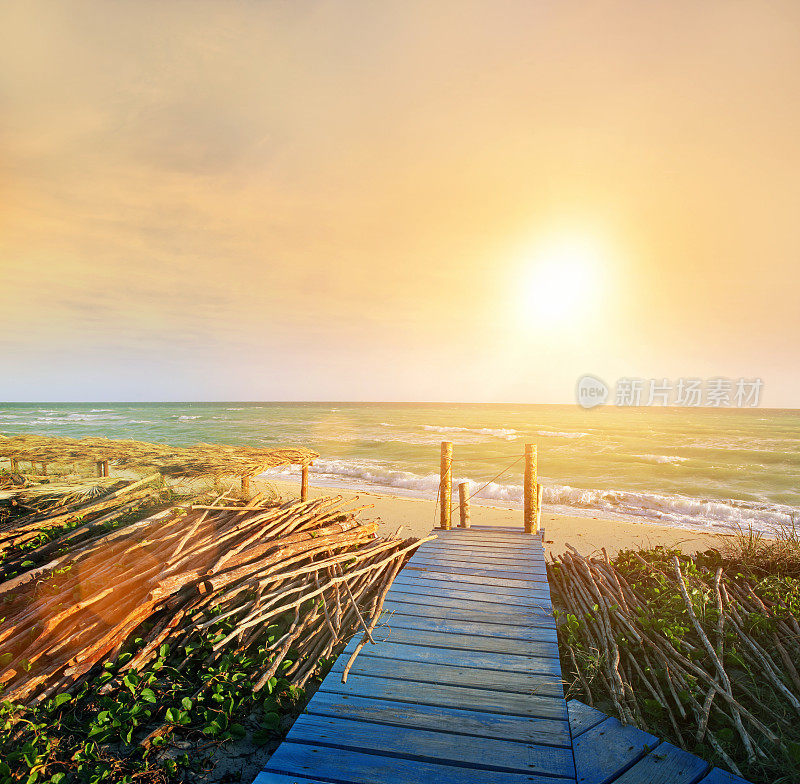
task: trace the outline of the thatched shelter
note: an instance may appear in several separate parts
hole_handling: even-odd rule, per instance
[[[244,446],[201,444],[189,447],[180,447],[129,440],[115,440],[98,437],[79,439],[28,434],[7,436],[0,434],[0,457],[15,461],[27,461],[45,464],[106,461],[119,468],[139,471],[155,469],[166,476],[185,477],[235,475],[244,477],[256,475],[269,468],[284,465],[309,465],[319,454],[304,448],[269,449]]]

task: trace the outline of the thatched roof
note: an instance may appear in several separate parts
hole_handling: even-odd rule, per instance
[[[203,444],[187,447],[180,447],[129,440],[114,440],[103,438],[76,439],[28,434],[5,436],[0,434],[0,457],[43,463],[58,463],[84,461],[108,461],[115,466],[138,470],[155,469],[168,476],[234,475],[251,476],[273,467],[291,464],[308,465],[319,455],[315,451],[303,448],[270,449],[242,446]]]

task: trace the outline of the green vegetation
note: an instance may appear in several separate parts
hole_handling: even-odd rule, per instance
[[[174,650],[162,644],[156,659],[140,670],[118,671],[140,649],[143,639],[138,637],[113,663],[107,662],[70,693],[62,693],[32,708],[4,702],[0,705],[0,783],[12,782],[65,784],[69,782],[156,782],[184,780],[213,767],[213,757],[220,749],[237,740],[269,746],[283,733],[284,717],[297,713],[305,703],[305,691],[292,686],[282,673],[292,667],[294,654],[291,649],[261,693],[252,692],[253,671],[261,671],[275,654],[266,650],[285,634],[292,620],[289,615],[267,628],[256,644],[243,653],[232,648],[210,665],[205,664],[214,644],[233,628],[224,620],[210,628],[200,644],[196,641]],[[320,677],[333,661],[321,660]]]
[[[800,625],[800,549],[794,529],[773,540],[747,532],[724,554],[714,549],[691,557],[663,548],[620,552],[616,558],[583,558],[573,551],[548,566],[556,601],[563,674],[567,681],[567,696],[578,698],[749,779],[766,784],[789,784],[800,780]]]

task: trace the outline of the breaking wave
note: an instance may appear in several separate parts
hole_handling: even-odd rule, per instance
[[[648,522],[693,529],[729,531],[750,528],[768,533],[792,524],[798,510],[793,507],[779,504],[745,502],[732,499],[721,501],[655,493],[576,488],[566,485],[544,484],[543,499],[550,512],[588,516],[605,516],[615,519],[638,518]],[[435,473],[422,475],[407,471],[395,470],[379,462],[319,459],[314,464],[312,481],[322,485],[391,490],[418,497],[436,498],[440,477]],[[470,494],[481,488],[474,498],[517,506],[522,504],[523,490],[522,485],[491,482],[487,485],[465,477],[453,477],[453,486],[465,481],[470,485]],[[264,473],[265,478],[278,479],[296,475],[296,468],[277,468]]]

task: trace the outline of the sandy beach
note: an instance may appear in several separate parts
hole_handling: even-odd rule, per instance
[[[570,544],[586,555],[598,552],[604,547],[610,556],[622,549],[652,547],[658,545],[678,548],[687,554],[724,546],[730,535],[697,531],[632,521],[611,520],[593,517],[548,514],[545,510],[542,515],[542,525],[545,530],[545,548],[547,553],[557,554],[564,551],[566,544]],[[428,535],[438,523],[438,516],[434,501],[430,500],[395,496],[367,491],[356,493],[346,489],[321,487],[311,484],[308,496],[341,495],[345,500],[360,504],[373,504],[372,508],[363,510],[364,519],[379,518],[381,522],[380,534],[387,534],[399,531],[399,535],[421,537]],[[520,509],[473,503],[471,509],[472,526],[522,527],[522,513]],[[296,482],[269,482],[283,497],[297,496],[300,490]],[[454,510],[454,527],[458,521],[458,510]],[[253,490],[260,484],[254,481]]]

